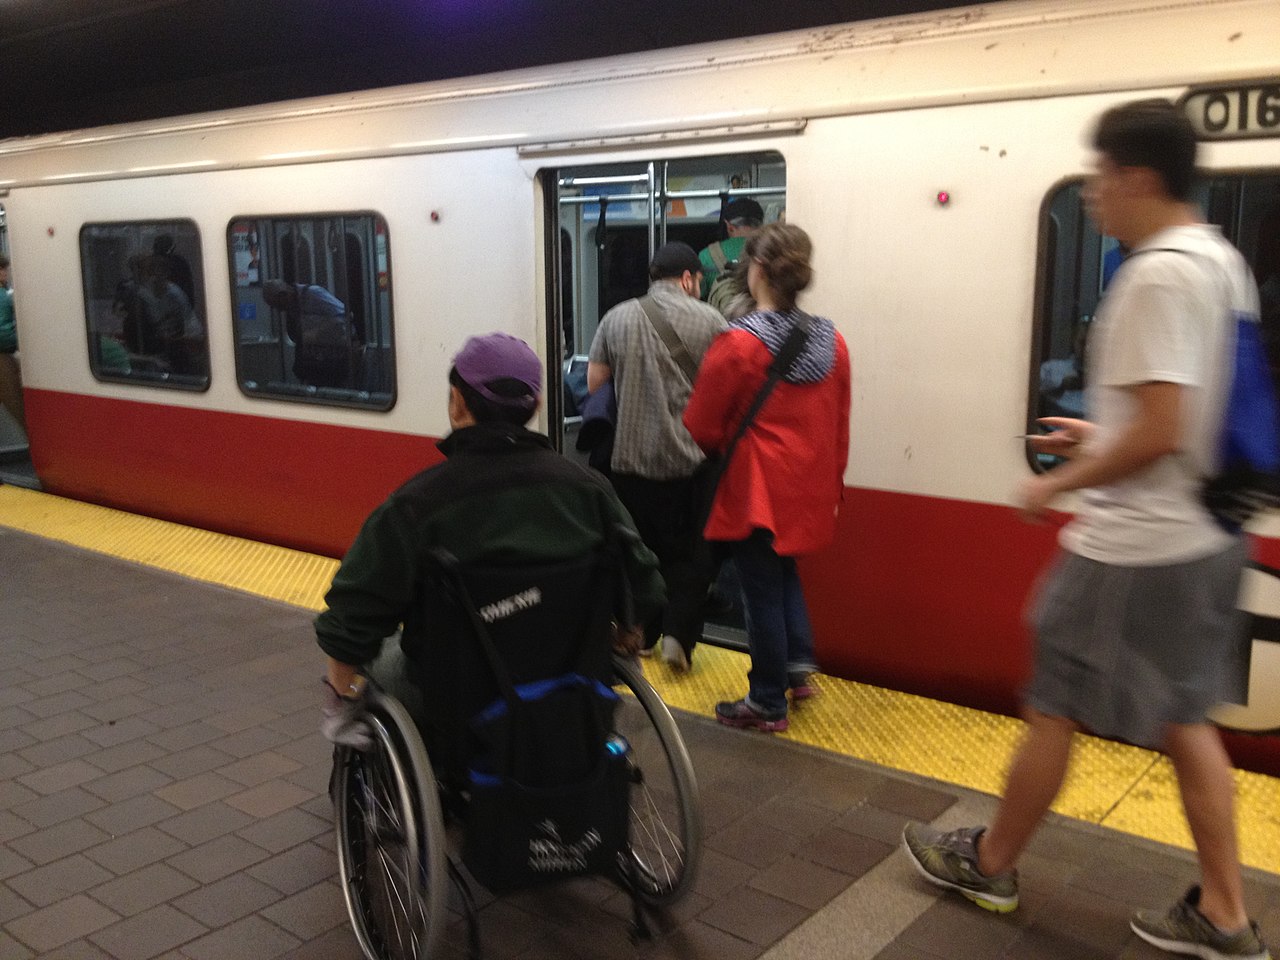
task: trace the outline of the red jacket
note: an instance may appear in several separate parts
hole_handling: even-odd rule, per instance
[[[779,382],[736,447],[719,486],[705,530],[707,540],[732,541],[745,539],[757,528],[769,529],[775,536],[774,549],[779,555],[792,556],[818,550],[832,542],[848,456],[850,404],[850,364],[844,339],[836,331],[834,366],[821,382],[802,384]],[[761,340],[745,330],[731,329],[714,340],[701,365],[683,420],[695,441],[709,454],[723,451],[765,379],[773,355]]]

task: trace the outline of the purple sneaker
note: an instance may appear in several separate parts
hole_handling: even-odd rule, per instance
[[[743,700],[716,703],[715,712],[718,722],[732,727],[757,729],[766,732],[782,732],[788,728],[789,722],[785,713],[770,715],[757,711]]]
[[[813,674],[794,674],[790,679],[789,684],[792,702],[795,703],[816,697],[821,690],[812,682]]]

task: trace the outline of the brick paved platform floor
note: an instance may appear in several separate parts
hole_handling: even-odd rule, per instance
[[[320,657],[309,630],[310,613],[0,528],[0,646],[6,669],[0,676],[0,958],[250,960],[358,957],[338,890],[328,800],[329,747],[316,731]],[[626,939],[628,901],[603,880],[484,902],[482,920],[488,955],[495,958],[683,958],[822,957],[945,960],[985,957],[1140,958],[1159,956],[1129,935],[1125,919],[1131,906],[1160,904],[1177,895],[1195,872],[1187,854],[1054,818],[1024,864],[1024,908],[1009,918],[991,917],[921,884],[895,850],[906,819],[960,821],[989,814],[991,799],[684,715],[680,717],[702,785],[707,832],[702,871],[695,892],[660,923],[655,941],[637,948]],[[1249,877],[1250,909],[1273,934],[1280,929],[1280,879],[1254,870]]]

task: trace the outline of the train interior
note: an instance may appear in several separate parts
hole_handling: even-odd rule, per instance
[[[560,422],[560,443],[565,454],[586,458],[575,446],[581,423],[579,406],[587,396],[586,375],[590,347],[601,318],[614,305],[642,295],[648,290],[648,265],[658,245],[680,240],[698,251],[723,237],[720,210],[730,198],[748,196],[760,203],[767,223],[785,218],[786,168],[782,155],[774,150],[761,152],[562,168],[544,173],[544,186],[555,207],[547,260],[551,265],[549,337],[559,338],[548,355],[560,355],[561,389],[551,393],[562,404],[558,413],[552,409],[552,422]],[[728,564],[714,593],[705,635],[725,645],[745,648],[744,621]]]

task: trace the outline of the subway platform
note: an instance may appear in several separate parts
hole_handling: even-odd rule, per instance
[[[7,667],[0,679],[0,959],[357,960],[339,889],[328,796],[329,746],[316,732],[320,658],[309,627],[334,562],[0,486],[0,641]],[[1163,956],[1131,935],[1126,919],[1133,908],[1165,905],[1194,881],[1195,869],[1166,762],[1147,752],[1082,737],[1070,785],[1022,864],[1022,906],[1010,916],[991,915],[922,882],[897,848],[903,823],[916,818],[949,827],[990,817],[1018,722],[837,680],[823,680],[823,696],[799,708],[787,736],[751,734],[720,727],[707,717],[710,703],[741,691],[746,664],[740,653],[702,648],[694,675],[679,678],[654,662],[645,671],[676,712],[699,778],[706,826],[702,868],[694,893],[658,922],[653,941],[636,945],[628,939],[629,902],[610,884],[590,880],[485,902],[481,914],[486,956],[499,959],[596,958],[969,960],[979,958],[1139,960]],[[1280,781],[1254,774],[1237,776],[1249,908],[1274,945],[1280,938]],[[460,933],[445,948],[449,959],[465,957]]]

